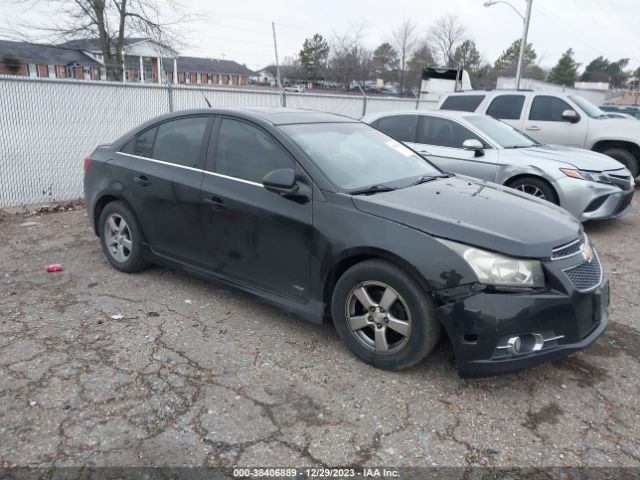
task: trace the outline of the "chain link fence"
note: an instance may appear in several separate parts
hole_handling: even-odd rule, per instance
[[[0,75],[0,208],[76,199],[83,196],[82,175],[82,159],[89,155],[97,145],[109,143],[136,126],[156,116],[172,111],[207,107],[207,101],[214,107],[232,107],[236,106],[275,107],[283,106],[331,112],[355,118],[381,111],[435,108],[433,102],[394,98],[310,93],[284,93],[280,91],[224,87],[171,86],[167,85],[26,78]]]

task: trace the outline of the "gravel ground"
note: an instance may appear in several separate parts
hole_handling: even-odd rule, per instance
[[[135,275],[124,275],[109,267],[82,210],[36,216],[4,215],[0,228],[0,466],[152,465],[177,466],[466,466],[640,466],[640,360],[640,263],[636,256],[640,227],[640,207],[636,207],[622,219],[586,225],[599,251],[612,287],[609,330],[590,349],[565,359],[515,374],[478,380],[459,379],[454,368],[451,348],[443,341],[421,366],[399,373],[384,372],[360,363],[343,347],[332,327],[306,324],[243,293],[158,267]],[[63,273],[45,273],[47,263],[64,263]]]

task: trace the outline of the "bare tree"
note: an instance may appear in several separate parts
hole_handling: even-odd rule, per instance
[[[331,55],[329,59],[329,74],[338,82],[347,87],[354,80],[361,82],[368,78],[371,68],[371,51],[363,47],[362,42],[362,28],[357,29],[352,29],[342,35],[334,35],[331,45]]]
[[[16,33],[23,38],[34,40],[27,32],[32,31],[38,32],[49,41],[61,41],[73,39],[98,39],[109,79],[122,79],[122,66],[124,59],[125,38],[135,36],[144,36],[165,47],[175,47],[182,44],[174,27],[178,24],[192,18],[190,15],[177,15],[185,8],[175,0],[164,0],[168,15],[164,15],[156,0],[22,0],[18,2],[32,8],[46,3],[59,21],[50,25],[19,25]],[[169,15],[173,20],[166,20]]]
[[[416,32],[416,25],[410,19],[405,19],[398,29],[395,30],[392,34],[392,44],[398,54],[399,60],[400,82],[400,93],[404,93],[405,81],[405,76],[407,69],[408,60],[415,48],[417,43]]]
[[[437,19],[430,31],[430,37],[437,53],[444,66],[449,67],[455,67],[454,58],[456,48],[463,39],[465,35],[465,27],[456,15],[447,15]]]

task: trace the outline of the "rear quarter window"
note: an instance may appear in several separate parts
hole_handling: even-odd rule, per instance
[[[501,95],[494,98],[491,103],[486,112],[486,114],[499,119],[515,120],[520,119],[525,99],[524,95]]]
[[[153,151],[153,147],[157,131],[157,127],[153,127],[143,132],[137,136],[135,145],[134,150],[135,155],[148,158],[152,158]]]
[[[375,126],[380,130],[395,139],[402,142],[415,142],[416,131],[418,120],[418,115],[394,115],[392,116],[380,118]]]
[[[449,95],[444,101],[440,107],[441,110],[451,110],[458,111],[475,112],[475,111],[485,98],[485,95]]]

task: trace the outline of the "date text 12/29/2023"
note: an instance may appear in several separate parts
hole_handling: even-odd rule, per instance
[[[397,470],[385,468],[364,468],[360,469],[348,468],[290,468],[284,467],[282,468],[237,468],[233,469],[233,476],[236,478],[293,478],[299,476],[307,478],[332,478],[336,479],[347,478],[398,478],[400,475]]]

